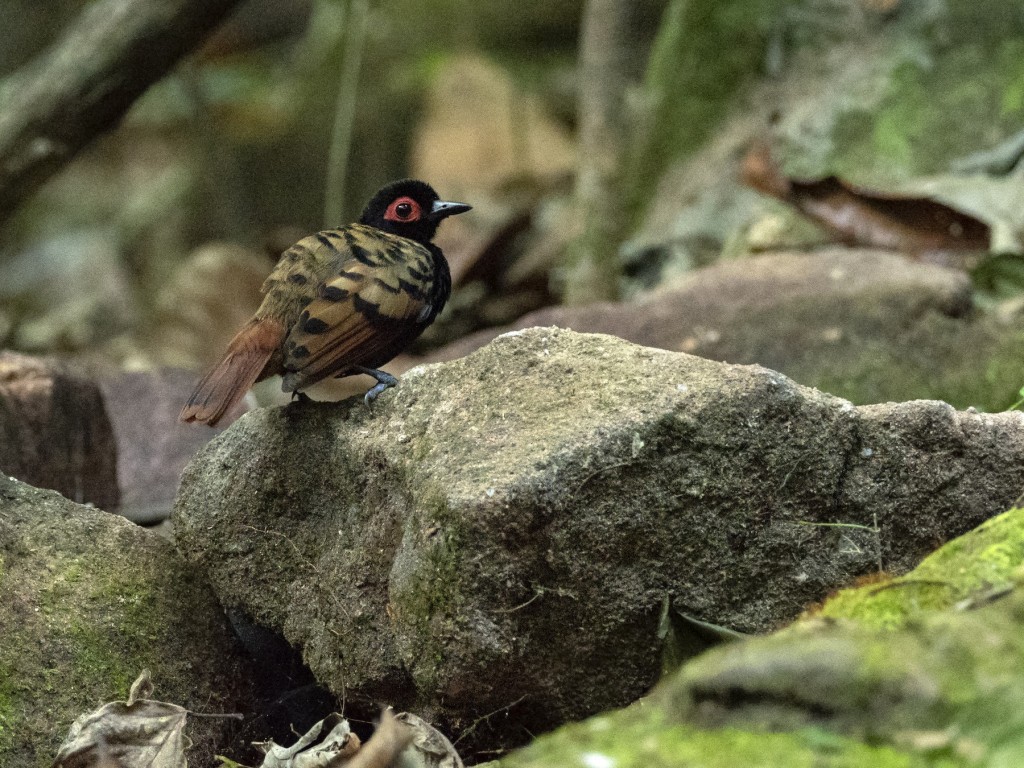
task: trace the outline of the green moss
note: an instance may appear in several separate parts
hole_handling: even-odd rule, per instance
[[[833,618],[850,618],[869,626],[889,629],[903,626],[912,619],[926,613],[947,609],[962,601],[983,602],[987,597],[1000,594],[1016,586],[1024,575],[1024,509],[1015,508],[986,522],[974,530],[948,543],[928,557],[911,573],[885,583],[844,590],[833,597],[821,608],[820,615]]]
[[[808,724],[894,750],[896,755],[910,755],[910,765],[1019,765],[1024,758],[1024,711],[1019,704],[1024,698],[1024,633],[1019,632],[1024,610],[1023,597],[1016,593],[970,611],[937,611],[894,630],[882,630],[856,621],[802,622],[783,632],[710,652],[690,663],[655,696],[690,722],[724,724],[753,731],[786,731],[797,738]]]
[[[66,689],[69,680],[73,680],[75,689],[95,692],[100,697],[111,699],[126,695],[131,683],[140,671],[140,660],[152,642],[158,640],[167,630],[155,625],[153,582],[145,567],[122,562],[123,570],[115,570],[110,559],[99,563],[95,558],[75,557],[67,559],[53,558],[54,573],[38,592],[38,599],[52,653],[59,658],[59,663],[41,667],[42,683],[46,691],[57,694]]]
[[[425,549],[426,557],[415,564],[410,572],[392,586],[390,597],[398,619],[409,628],[408,635],[419,639],[421,646],[413,651],[416,662],[413,672],[418,687],[422,690],[433,690],[439,676],[444,674],[446,660],[442,654],[446,639],[445,624],[456,619],[463,600],[460,572],[465,566],[463,523],[461,516],[450,510],[444,495],[435,489],[411,494],[417,501],[417,516],[422,522],[421,528],[437,526],[435,546]],[[439,643],[432,640],[439,637]]]
[[[46,768],[73,720],[107,701],[123,699],[141,669],[150,668],[161,698],[195,709],[234,711],[240,709],[237,660],[218,609],[200,577],[175,556],[169,543],[112,515],[76,505],[51,492],[38,490],[0,476],[0,484],[12,525],[4,534],[5,567],[0,593],[0,765]],[[197,721],[189,727],[201,765],[224,728],[213,721]]]
[[[0,662],[0,756],[10,745],[13,733],[11,724],[16,711],[15,700],[16,692],[14,686],[14,674],[9,665]]]
[[[767,36],[772,25],[787,2],[783,0],[675,0],[668,5],[651,53],[643,89],[646,109],[644,122],[648,128],[638,143],[627,176],[626,186],[631,216],[639,215],[656,187],[652,182],[673,162],[691,152],[707,139],[748,82],[761,69]]]
[[[152,654],[155,646],[170,630],[155,623],[161,613],[154,611],[153,587],[158,583],[145,564],[129,562],[122,558],[101,558],[94,556],[50,557],[50,577],[40,584],[34,598],[39,609],[34,615],[35,626],[26,626],[24,639],[18,636],[18,629],[4,639],[16,655],[0,654],[0,757],[7,751],[13,754],[29,742],[41,747],[38,725],[17,714],[24,698],[45,696],[60,723],[47,724],[47,728],[57,732],[67,728],[74,718],[102,702],[124,698],[142,667],[163,661]],[[46,637],[41,657],[32,638],[41,633]],[[48,757],[41,751],[40,761]]]
[[[106,632],[96,632],[83,623],[73,627],[66,635],[67,646],[72,654],[70,669],[48,670],[48,678],[55,682],[54,689],[59,688],[67,679],[69,673],[73,674],[78,684],[90,690],[106,691],[110,700],[126,697],[133,680],[140,674],[137,657],[132,653],[134,642],[119,643]]]
[[[947,170],[949,160],[979,149],[979,125],[984,126],[985,135],[997,140],[1018,130],[1024,111],[1024,38],[1011,38],[1012,30],[1003,28],[998,39],[987,41],[975,39],[934,51],[923,62],[920,56],[897,66],[891,76],[889,88],[879,104],[850,111],[840,117],[834,132],[835,154],[830,165],[837,175],[876,183]]]
[[[639,705],[630,709],[593,718],[585,722],[568,726],[537,740],[527,748],[500,761],[501,768],[535,768],[607,765],[616,768],[732,768],[736,766],[785,766],[789,768],[915,768],[919,766],[955,766],[956,762],[906,753],[884,746],[870,746],[825,730],[809,728],[787,733],[758,733],[732,728],[705,730],[670,722],[656,707]]]

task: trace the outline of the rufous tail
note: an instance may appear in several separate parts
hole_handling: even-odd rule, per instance
[[[285,330],[282,324],[270,318],[253,318],[233,338],[223,359],[201,379],[180,414],[179,421],[204,423],[213,426],[239,401],[256,381],[273,354],[283,343]]]

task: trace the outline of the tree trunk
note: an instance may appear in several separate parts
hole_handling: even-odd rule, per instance
[[[0,225],[30,195],[98,135],[116,125],[135,100],[154,82],[168,72],[180,58],[192,50],[238,4],[240,0],[101,0],[91,3],[65,35],[46,53],[10,78],[0,91]]]
[[[575,195],[580,231],[568,251],[566,277],[563,295],[566,304],[582,304],[600,300],[617,298],[620,270],[618,251],[626,220],[622,186],[627,121],[625,95],[628,78],[627,34],[632,3],[627,0],[588,0],[584,13],[580,40],[579,156]]]

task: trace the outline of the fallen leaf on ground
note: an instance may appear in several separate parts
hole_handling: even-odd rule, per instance
[[[463,768],[463,763],[452,743],[443,734],[421,718],[411,713],[400,713],[395,719],[412,729],[412,742],[405,749],[402,755],[402,768]]]
[[[747,186],[787,202],[818,223],[840,240],[849,244],[885,248],[948,265],[966,267],[965,255],[988,251],[991,241],[991,229],[989,225],[970,215],[929,198],[895,195],[858,188],[834,176],[813,180],[801,180],[785,176],[775,161],[768,146],[759,142],[750,148],[742,162],[742,180]]]
[[[333,714],[313,725],[293,746],[285,748],[272,742],[256,743],[257,747],[264,751],[265,757],[260,768],[335,768],[342,765],[352,765],[347,761],[360,751],[360,743],[358,737],[351,732],[348,721],[338,714]],[[321,734],[325,734],[321,742],[317,743]]]
[[[132,686],[127,702],[110,702],[94,712],[78,718],[72,726],[53,763],[53,768],[135,768],[140,765],[149,768],[186,768],[185,748],[190,744],[182,732],[188,711],[179,706],[148,699],[153,690],[148,670],[144,670]]]
[[[658,638],[662,646],[662,676],[672,673],[688,660],[720,644],[744,639],[745,635],[735,630],[698,619],[675,609],[672,605],[667,593],[663,598],[658,630]]]
[[[396,715],[389,709],[382,712],[380,721],[372,737],[363,746],[356,735],[351,733],[348,722],[337,713],[315,724],[291,747],[286,748],[270,742],[255,745],[267,755],[259,768],[383,768],[463,768],[463,763],[451,742],[442,734],[418,716],[408,713]],[[327,734],[320,743],[316,743],[321,734]]]

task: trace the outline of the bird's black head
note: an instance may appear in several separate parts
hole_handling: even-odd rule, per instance
[[[433,188],[424,182],[416,180],[401,180],[387,185],[377,192],[367,205],[360,218],[360,223],[370,225],[388,232],[428,244],[433,237],[440,222],[446,217],[470,210],[471,206],[461,203],[441,201]]]

